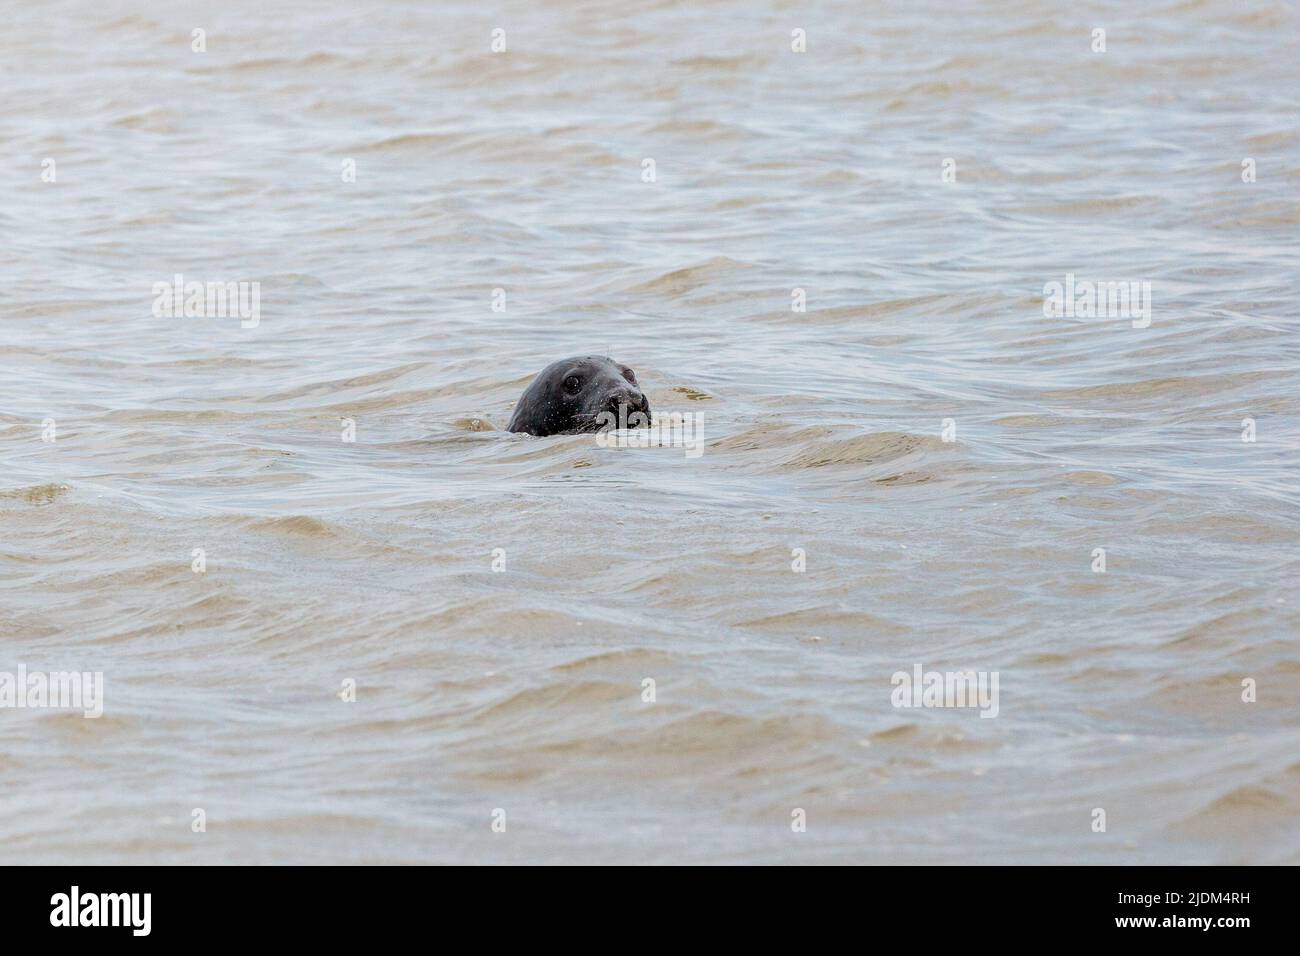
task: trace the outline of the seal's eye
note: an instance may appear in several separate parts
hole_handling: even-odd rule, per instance
[[[628,369],[624,369],[624,375],[627,380],[631,383],[635,385],[637,382],[635,374],[629,367]]]
[[[577,375],[572,375],[565,379],[564,384],[566,391],[573,393],[578,392],[581,386],[581,380]]]

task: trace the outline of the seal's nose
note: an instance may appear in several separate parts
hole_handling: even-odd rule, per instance
[[[641,410],[645,403],[644,395],[636,388],[621,386],[612,390],[606,398],[606,409],[616,413],[621,405],[627,406],[630,411]]]

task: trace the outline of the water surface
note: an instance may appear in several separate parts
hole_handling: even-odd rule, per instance
[[[1297,655],[1300,151],[1296,7],[1280,2],[1041,3],[250,4],[72,3],[15,6],[0,37],[0,228],[0,669],[103,671],[105,715],[0,709],[0,862],[1067,862],[1106,863],[1300,862],[1300,659]],[[698,459],[672,448],[600,448],[590,435],[536,440],[503,432],[514,401],[538,368],[573,353],[610,354],[635,368],[656,410],[701,414],[707,445]],[[998,672],[1000,712],[892,707],[890,675],[915,667]],[[1043,287],[1067,278],[1151,283],[1152,320],[1043,316]],[[153,284],[190,280],[260,283],[260,319],[154,316]]]

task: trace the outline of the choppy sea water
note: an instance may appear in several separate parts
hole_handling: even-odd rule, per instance
[[[0,229],[0,670],[103,672],[104,714],[0,707],[0,862],[1011,862],[1300,862],[1300,657],[1297,653],[1300,153],[1296,5],[1279,2],[800,4],[144,4],[77,1],[8,9],[0,44]],[[600,447],[591,435],[536,439],[502,430],[530,377],[554,358],[607,353],[635,368],[656,412],[698,415],[704,449]],[[998,673],[997,717],[968,708],[895,708],[891,675],[917,668]],[[188,280],[259,283],[258,318],[156,315],[154,285]],[[1150,317],[1044,315],[1045,286],[1069,281],[1150,283]]]

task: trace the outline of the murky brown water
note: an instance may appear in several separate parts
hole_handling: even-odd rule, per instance
[[[5,238],[0,339],[0,670],[103,671],[104,715],[0,708],[0,862],[1300,862],[1300,657],[1297,653],[1300,153],[1296,7],[1209,0],[1148,5],[661,3],[168,5],[75,2],[15,6],[0,37],[0,223]],[[537,440],[501,431],[529,377],[555,357],[606,352],[636,368],[656,410],[700,413],[705,450],[600,448],[589,435]],[[892,706],[891,674],[915,668],[998,672],[999,712]],[[1151,318],[1043,316],[1045,284],[1081,280],[1150,282]],[[260,318],[155,316],[153,284],[259,281]]]

